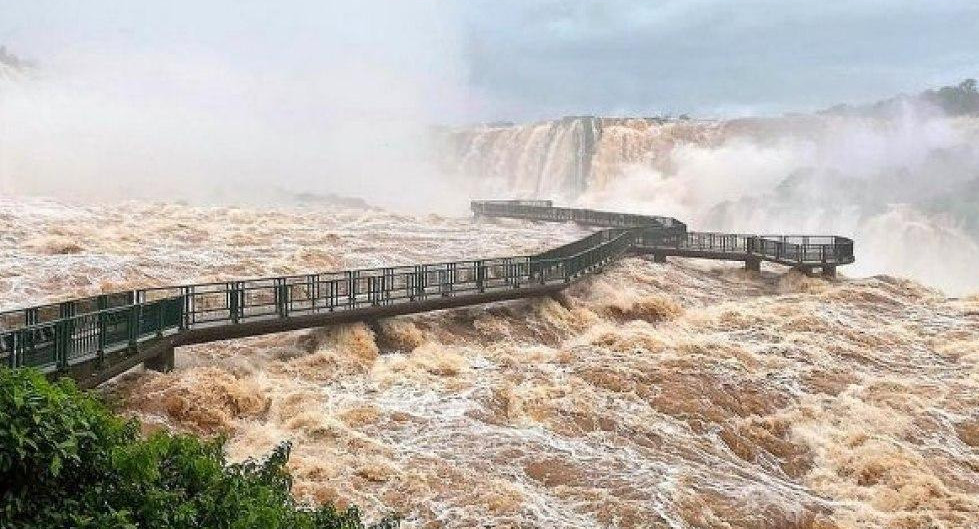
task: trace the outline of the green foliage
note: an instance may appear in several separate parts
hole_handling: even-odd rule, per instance
[[[840,104],[819,112],[823,114],[864,116],[873,117],[889,117],[900,116],[904,105],[925,102],[942,110],[948,116],[973,115],[979,115],[979,82],[975,79],[966,79],[954,86],[944,86],[937,89],[928,90],[912,96],[903,95],[866,105],[853,106],[846,104]]]
[[[289,444],[281,444],[263,461],[250,460],[240,464],[229,464],[224,457],[223,440],[202,440],[196,437],[158,432],[143,440],[136,421],[124,421],[107,410],[99,401],[80,391],[68,380],[51,383],[35,370],[12,370],[1,368],[0,373],[0,527],[14,529],[61,527],[130,529],[141,528],[244,528],[359,529],[364,527],[356,507],[339,513],[332,505],[313,510],[297,504],[290,494],[291,477],[286,468],[290,450]],[[374,527],[391,529],[399,524],[395,519],[385,519]]]
[[[922,97],[940,107],[950,115],[979,114],[979,91],[977,91],[977,81],[973,79],[967,79],[955,86],[944,86],[937,90],[930,90],[923,93]]]

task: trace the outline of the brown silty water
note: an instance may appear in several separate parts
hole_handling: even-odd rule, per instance
[[[294,494],[306,501],[360,505],[372,517],[394,511],[405,515],[405,527],[889,527],[979,527],[979,296],[955,299],[910,281],[884,276],[830,281],[804,277],[775,266],[753,276],[732,265],[690,260],[661,264],[630,257],[554,298],[521,301],[178,349],[176,370],[168,374],[134,371],[100,389],[122,412],[139,417],[149,427],[227,435],[232,459],[260,456],[283,439],[293,441]],[[304,209],[265,210],[130,203],[84,207],[37,199],[0,199],[2,291],[6,308],[106,290],[184,282],[535,252],[585,234],[576,226],[396,214],[383,211]]]

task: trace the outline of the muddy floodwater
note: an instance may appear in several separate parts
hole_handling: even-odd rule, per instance
[[[372,517],[389,512],[403,513],[406,527],[567,527],[856,528],[979,527],[979,296],[953,299],[912,281],[886,276],[824,280],[766,266],[760,275],[748,274],[735,264],[675,259],[666,264],[630,257],[552,298],[519,301],[183,348],[171,374],[135,370],[99,389],[123,413],[139,417],[147,427],[226,435],[232,459],[261,456],[282,440],[293,442],[294,494],[308,501],[359,505]],[[587,234],[576,226],[502,220],[476,223],[467,217],[411,216],[376,210],[305,208],[271,210],[128,203],[84,207],[43,199],[0,199],[0,291],[5,309],[103,291],[189,282],[531,253]]]

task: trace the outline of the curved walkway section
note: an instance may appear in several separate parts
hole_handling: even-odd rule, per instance
[[[835,271],[836,266],[853,262],[853,242],[843,237],[765,236],[688,232],[685,224],[673,218],[554,207],[550,201],[475,201],[471,206],[477,217],[509,217],[536,221],[571,222],[604,228],[577,241],[533,255],[529,255],[176,286],[114,293],[0,313],[0,361],[12,367],[33,366],[55,375],[69,375],[85,388],[94,386],[141,363],[154,370],[172,369],[174,347],[306,328],[543,295],[563,289],[571,283],[614,262],[624,254],[651,254],[660,261],[671,255],[743,261],[755,270],[762,259],[807,270]]]
[[[636,233],[633,249],[638,253],[651,253],[661,259],[668,255],[714,259],[745,261],[754,269],[763,260],[794,267],[809,272],[817,269],[829,275],[835,274],[835,266],[854,263],[853,240],[837,236],[784,235],[759,235],[688,231],[685,224],[674,218],[606,212],[584,209],[553,207],[551,201],[478,201],[472,203],[473,212],[479,216],[515,218],[538,221],[567,222],[608,227],[634,228]]]

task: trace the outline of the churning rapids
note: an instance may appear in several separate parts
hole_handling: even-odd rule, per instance
[[[176,370],[169,374],[135,371],[101,388],[119,409],[154,427],[227,435],[233,459],[260,455],[282,440],[292,440],[296,496],[315,502],[356,503],[373,515],[393,511],[405,514],[407,527],[586,527],[889,528],[979,526],[979,296],[952,299],[911,281],[882,276],[831,281],[808,278],[774,267],[752,276],[733,264],[675,260],[665,265],[633,257],[551,299],[521,301],[179,349]],[[572,225],[542,225],[506,220],[476,223],[467,217],[405,216],[377,210],[278,209],[270,210],[127,203],[92,207],[23,198],[0,200],[0,288],[6,308],[99,291],[174,283],[534,252],[584,234]]]

